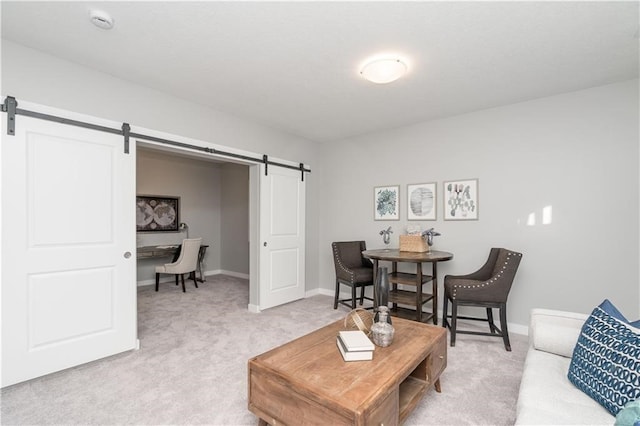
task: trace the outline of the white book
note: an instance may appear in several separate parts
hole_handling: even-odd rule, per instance
[[[345,346],[345,350],[349,352],[366,351],[372,351],[376,348],[374,345],[364,332],[360,330],[354,331],[339,331],[339,336]]]
[[[356,361],[373,360],[373,351],[364,350],[351,352],[346,350],[342,340],[339,335],[336,339],[337,346],[345,362],[346,361]]]

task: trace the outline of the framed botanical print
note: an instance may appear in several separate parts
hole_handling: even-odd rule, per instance
[[[437,211],[436,182],[431,183],[413,184],[407,184],[407,220],[436,220],[437,216]]]
[[[383,186],[374,188],[374,220],[399,220],[399,185],[394,186]]]

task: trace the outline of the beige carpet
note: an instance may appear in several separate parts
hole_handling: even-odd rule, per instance
[[[248,313],[248,281],[230,277],[212,276],[197,289],[190,285],[184,295],[179,287],[168,284],[162,285],[159,294],[149,287],[139,289],[139,335],[142,349],[112,357],[3,389],[1,393],[1,424],[6,425],[115,425],[124,424],[147,425],[174,424],[255,425],[258,421],[247,409],[247,359],[342,317],[349,311],[346,307],[332,310],[332,297],[316,296],[255,314]],[[524,336],[512,335],[513,352],[505,352],[500,339],[460,335],[455,348],[448,348],[448,366],[441,377],[442,393],[429,390],[405,425],[507,425],[514,423],[516,399],[527,342]]]

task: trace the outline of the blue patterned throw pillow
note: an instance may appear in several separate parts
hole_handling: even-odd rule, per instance
[[[626,403],[640,398],[640,327],[640,321],[630,322],[606,299],[601,305],[595,308],[584,324],[574,350],[567,378],[577,387],[602,405],[614,416],[621,410]]]

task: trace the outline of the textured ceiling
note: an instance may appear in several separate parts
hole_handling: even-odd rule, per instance
[[[638,54],[639,2],[204,2],[2,2],[2,37],[135,83],[154,88],[265,125],[318,142],[329,141],[483,109],[638,77]],[[410,73],[404,78],[389,85],[377,85],[364,81],[358,73],[360,63],[368,56],[380,52],[396,52],[409,58]],[[87,13],[93,8],[105,10],[115,18],[115,27],[107,32],[90,24]]]

